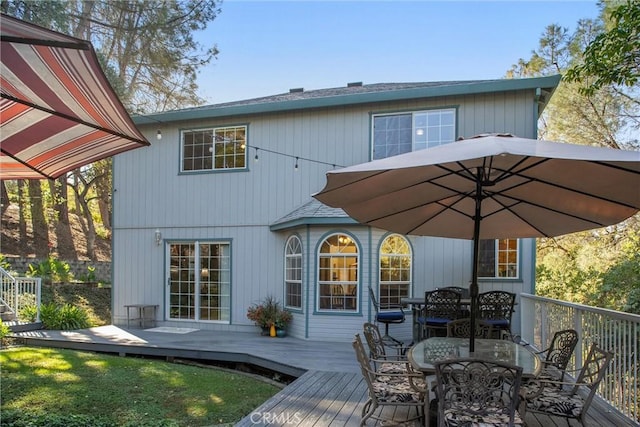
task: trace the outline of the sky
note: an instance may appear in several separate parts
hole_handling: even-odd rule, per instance
[[[285,93],[292,88],[317,89],[341,87],[351,82],[376,83],[493,79],[501,78],[520,58],[529,59],[548,25],[557,24],[573,32],[579,19],[599,17],[597,1],[568,0],[528,1],[521,0],[483,1],[428,1],[311,1],[307,0],[271,1],[225,0],[221,6],[221,12],[206,30],[197,34],[195,39],[206,45],[216,44],[221,53],[199,75],[200,94],[208,105]]]

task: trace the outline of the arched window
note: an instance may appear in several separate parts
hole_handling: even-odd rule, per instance
[[[347,234],[334,234],[325,239],[319,249],[318,258],[318,289],[317,310],[322,311],[358,311],[358,273],[359,257],[357,245]]]
[[[379,301],[381,305],[394,304],[401,304],[401,299],[410,296],[410,291],[412,283],[412,255],[410,246],[406,238],[400,235],[395,234],[387,237],[382,243],[380,247],[379,286]]]
[[[293,235],[287,240],[285,248],[285,306],[291,308],[302,309],[302,243],[298,236]]]

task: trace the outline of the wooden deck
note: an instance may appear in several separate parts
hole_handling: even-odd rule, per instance
[[[294,381],[239,422],[236,426],[313,426],[318,427],[341,426],[359,426],[362,406],[367,398],[366,386],[361,375],[350,343],[330,342],[312,342],[289,337],[281,338],[271,338],[247,333],[207,331],[175,328],[127,329],[114,326],[104,326],[88,329],[68,332],[39,330],[14,334],[26,345],[73,349],[131,355],[244,363],[296,377]],[[597,405],[592,405],[587,423],[588,427],[613,426],[638,426],[626,418],[618,417]],[[544,427],[567,426],[567,421],[563,419],[527,414],[525,421],[528,427]],[[399,422],[406,419],[407,414],[401,410],[390,415]],[[573,420],[570,426],[578,426]]]

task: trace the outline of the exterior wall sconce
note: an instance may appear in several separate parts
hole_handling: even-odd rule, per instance
[[[161,245],[162,237],[162,235],[159,229],[156,229],[154,234],[155,240],[156,245],[159,246]]]

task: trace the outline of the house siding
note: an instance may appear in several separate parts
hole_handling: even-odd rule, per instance
[[[379,113],[455,107],[457,111],[457,135],[468,137],[482,133],[504,132],[535,139],[537,110],[532,89],[461,96],[446,96],[424,99],[224,117],[139,126],[152,142],[152,146],[115,155],[113,174],[113,323],[126,324],[125,304],[158,304],[157,324],[205,329],[244,330],[255,328],[246,317],[247,308],[270,294],[284,300],[283,280],[284,245],[289,234],[299,233],[304,246],[303,309],[295,312],[289,334],[313,340],[348,340],[373,316],[368,294],[368,285],[377,290],[377,250],[387,232],[362,226],[326,227],[305,227],[274,232],[268,226],[307,201],[324,186],[326,172],[333,169],[333,164],[345,166],[368,161],[371,155],[371,115]],[[167,272],[167,243],[191,240],[223,241],[231,244],[231,322],[169,321],[166,306]],[[348,232],[357,239],[361,256],[359,302],[358,314],[328,314],[315,312],[315,294],[317,247],[323,236],[336,231]],[[180,173],[180,131],[238,124],[248,125],[247,170],[200,173]],[[471,277],[471,241],[410,236],[413,252],[413,294],[418,297],[426,290],[445,285],[467,285]],[[521,280],[480,283],[481,291],[495,288],[518,292],[532,289],[531,244],[522,244]],[[411,321],[409,317],[405,324],[392,326],[395,335],[411,339]],[[156,229],[161,230],[163,242],[157,247],[153,237]],[[298,157],[299,170],[294,170],[295,158],[274,154],[265,149]],[[162,141],[152,139],[159,126],[162,132]],[[258,146],[259,162],[254,162],[255,150]],[[313,159],[327,164],[303,160]]]

